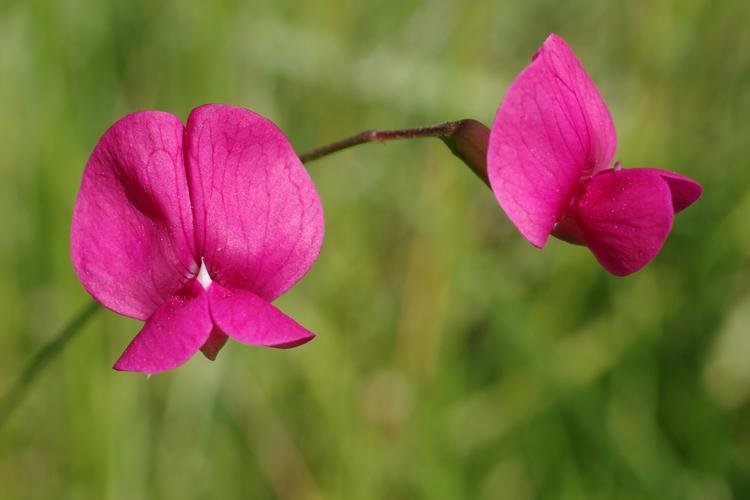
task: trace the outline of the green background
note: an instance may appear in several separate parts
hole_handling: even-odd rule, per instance
[[[516,499],[750,499],[750,3],[739,0],[536,1],[293,0],[188,2],[184,1],[0,0],[0,394],[9,388],[27,361],[89,301],[71,268],[67,246],[70,217],[84,163],[101,134],[122,115],[144,108],[169,111],[185,119],[191,108],[210,101],[249,107],[278,123],[299,152],[368,128],[401,128],[471,117],[489,124],[508,84],[552,30],[568,40],[608,101],[618,130],[618,158],[626,166],[666,167],[696,178],[706,188],[703,198],[679,217],[661,254],[641,272],[622,280],[606,274],[586,249],[554,240],[542,252],[530,247],[510,224],[488,190],[437,139],[361,146],[308,165],[325,207],[327,232],[321,256],[306,277],[276,304],[319,335],[310,345],[287,351],[228,344],[213,364],[199,355],[176,371],[152,377],[114,372],[110,367],[141,324],[102,310],[47,368],[0,432],[0,499]]]

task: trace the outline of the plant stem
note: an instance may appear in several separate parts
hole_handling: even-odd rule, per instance
[[[0,430],[4,424],[18,405],[22,402],[30,386],[44,368],[82,328],[88,321],[95,314],[101,309],[96,302],[90,300],[78,313],[61,331],[34,356],[2,400],[0,404]]]
[[[405,139],[433,137],[443,140],[453,153],[465,162],[482,181],[489,185],[487,177],[485,157],[489,135],[489,130],[478,121],[470,119],[450,121],[435,126],[393,130],[368,130],[311,150],[303,153],[299,157],[304,164],[348,148],[366,143]]]
[[[367,130],[340,140],[311,150],[301,154],[299,157],[303,163],[307,163],[339,151],[361,144],[373,142],[383,142],[391,140],[430,137],[441,137],[450,135],[458,129],[461,123],[460,121],[450,121],[435,126],[393,130]]]

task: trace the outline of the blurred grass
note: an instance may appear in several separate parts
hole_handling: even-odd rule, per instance
[[[367,128],[399,128],[468,117],[490,122],[508,84],[551,30],[567,37],[608,101],[619,130],[618,158],[626,165],[670,168],[698,179],[705,187],[704,199],[680,216],[662,254],[642,272],[622,280],[606,275],[586,251],[554,240],[542,253],[528,246],[506,220],[489,191],[436,140],[361,146],[309,166],[326,209],[327,236],[321,257],[308,275],[278,305],[320,336],[296,351],[279,351],[228,345],[213,364],[198,356],[181,369],[150,378],[113,372],[110,366],[140,325],[110,313],[102,314],[52,363],[0,435],[0,499],[189,499],[193,498],[366,499],[742,499],[750,497],[750,105],[750,4],[734,0],[590,1],[300,1],[130,2],[3,0],[0,4],[0,244],[0,390],[6,390],[28,360],[87,300],[70,267],[68,253],[69,218],[83,166],[98,137],[119,117],[140,108],[163,109],[184,117],[203,102],[226,102],[251,108],[273,119],[301,151]]]

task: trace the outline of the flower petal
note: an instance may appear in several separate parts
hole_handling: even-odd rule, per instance
[[[614,275],[622,276],[638,271],[658,254],[671,228],[674,215],[670,188],[660,174],[646,169],[625,169],[620,171],[608,170],[597,174],[587,183],[581,197],[576,201],[575,216],[581,231],[583,240],[604,268]]]
[[[212,318],[218,328],[232,338],[242,343],[280,348],[290,348],[306,343],[316,336],[287,316],[267,301],[255,294],[244,290],[228,290],[218,285],[214,282],[208,290]]]
[[[191,358],[207,340],[213,326],[210,315],[208,295],[199,283],[193,279],[179,294],[170,297],[148,320],[144,327],[125,350],[114,366],[115,370],[141,372],[149,374],[157,373],[176,368]]]
[[[702,195],[702,188],[700,184],[689,178],[673,172],[665,170],[652,168],[646,168],[642,169],[628,169],[631,170],[648,170],[659,174],[667,183],[671,191],[674,210],[675,213],[682,211],[696,201]]]
[[[206,341],[200,349],[207,359],[214,361],[219,352],[223,347],[228,339],[228,336],[216,327],[214,327]]]
[[[528,241],[538,247],[544,246],[554,225],[567,209],[581,179],[607,167],[612,160],[616,146],[616,134],[610,114],[599,92],[566,42],[557,35],[551,34],[534,57],[532,62],[513,82],[498,110],[491,132],[487,159],[489,179],[497,200],[510,219]]]
[[[194,110],[188,120],[186,138],[188,176],[195,215],[196,244],[212,278],[227,288],[248,290],[269,301],[275,299],[294,284],[310,267],[318,255],[323,237],[323,219],[321,203],[312,181],[284,135],[272,122],[248,110],[224,105],[205,105]]]
[[[198,269],[194,255],[192,218],[182,151],[183,127],[179,119],[169,114],[155,111],[144,111],[127,116],[113,125],[99,141],[87,164],[74,210],[71,232],[71,252],[74,268],[86,290],[105,306],[121,314],[145,320],[171,295],[181,288]]]

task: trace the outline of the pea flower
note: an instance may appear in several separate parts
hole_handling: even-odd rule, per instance
[[[530,243],[539,248],[544,247],[550,234],[569,242],[586,245],[605,269],[614,275],[623,276],[638,271],[657,255],[671,229],[674,215],[694,202],[702,193],[700,185],[691,179],[668,171],[652,168],[620,169],[618,162],[610,169],[616,147],[616,134],[610,113],[599,92],[566,42],[559,36],[551,34],[527,66],[513,82],[498,110],[490,135],[487,159],[488,178],[497,200],[515,226]]]
[[[87,163],[74,210],[71,231],[71,252],[74,268],[85,289],[104,306],[120,314],[146,322],[113,367],[118,370],[156,373],[178,367],[200,350],[212,360],[229,337],[241,343],[282,348],[294,347],[312,339],[314,335],[270,304],[298,281],[318,257],[324,230],[321,203],[311,179],[284,135],[272,122],[248,110],[224,105],[204,105],[192,111],[185,126],[174,115],[156,111],[137,112],[117,121],[101,138]]]

